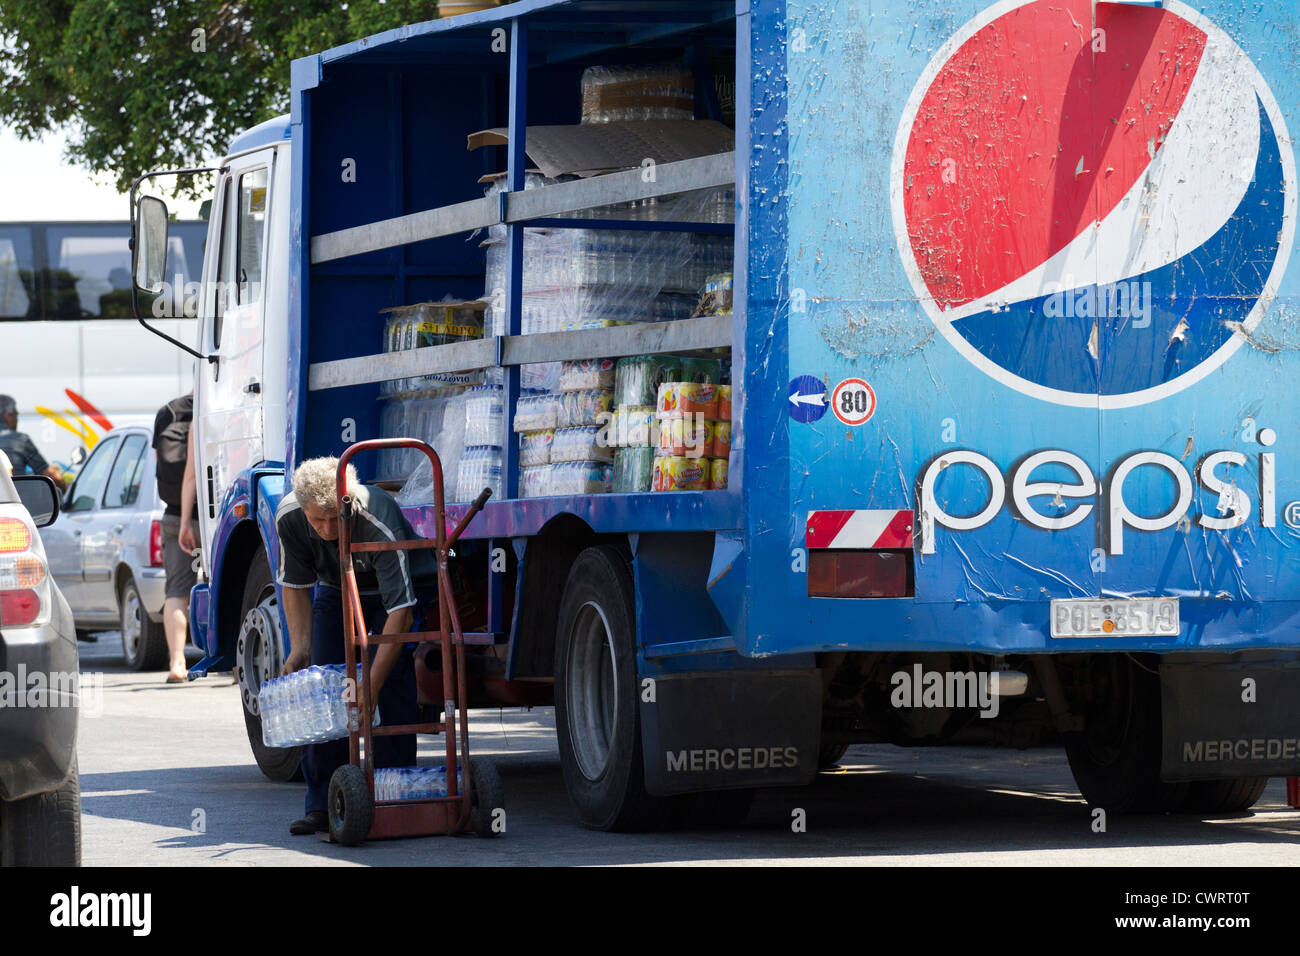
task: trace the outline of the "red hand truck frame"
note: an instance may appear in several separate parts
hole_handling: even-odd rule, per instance
[[[494,634],[463,634],[449,575],[448,551],[493,492],[485,487],[449,535],[446,531],[443,473],[438,454],[426,443],[414,438],[364,440],[350,446],[339,459],[336,477],[346,676],[354,676],[359,661],[362,673],[353,700],[349,702],[349,763],[337,768],[330,782],[327,809],[330,830],[320,836],[344,845],[355,845],[363,840],[456,833],[472,830],[482,836],[495,836],[493,813],[502,803],[499,780],[492,765],[470,760],[466,702],[465,643],[493,644]],[[350,459],[361,451],[414,447],[428,457],[433,474],[436,538],[374,542],[352,542],[351,524],[357,505],[347,492],[346,471]],[[439,627],[438,631],[368,635],[353,564],[354,553],[423,549],[436,548],[438,588]],[[374,644],[437,643],[441,649],[443,688],[443,719],[436,723],[373,726],[370,648]],[[446,744],[447,796],[420,800],[376,800],[374,794],[374,741],[376,737],[418,733],[443,733]],[[457,785],[462,765],[466,767],[463,793]]]

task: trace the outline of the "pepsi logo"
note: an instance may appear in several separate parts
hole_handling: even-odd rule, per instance
[[[894,226],[906,271],[922,306],[945,338],[965,357],[995,379],[1030,396],[1066,405],[1109,408],[1136,406],[1177,392],[1219,368],[1257,330],[1284,275],[1295,228],[1297,193],[1294,159],[1280,109],[1255,65],[1221,28],[1180,2],[1156,6],[1071,0],[1008,0],[984,11],[946,42],[922,74],[903,113],[893,152],[891,200]]]

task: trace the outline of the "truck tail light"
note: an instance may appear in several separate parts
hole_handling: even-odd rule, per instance
[[[162,524],[160,520],[156,519],[151,523],[149,550],[150,567],[164,567],[164,561],[162,531]]]
[[[20,590],[0,590],[0,626],[7,627],[27,626],[37,622],[41,615],[42,607],[40,596],[35,590],[24,589]]]
[[[33,534],[27,523],[17,518],[3,517],[0,521],[0,554],[28,551],[31,544]]]
[[[807,577],[809,597],[869,598],[906,597],[914,595],[913,568],[913,553],[910,549],[840,550],[809,550]]]

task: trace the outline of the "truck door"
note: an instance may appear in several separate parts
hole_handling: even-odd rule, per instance
[[[195,442],[201,535],[204,552],[208,554],[225,494],[240,473],[264,460],[262,385],[263,326],[266,295],[265,274],[270,233],[270,187],[273,180],[274,149],[268,149],[234,159],[218,185],[205,268],[203,350],[214,359],[200,363],[196,373]]]

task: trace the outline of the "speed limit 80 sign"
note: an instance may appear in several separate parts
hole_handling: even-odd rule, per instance
[[[850,378],[842,381],[835,387],[832,398],[832,407],[837,418],[846,425],[853,426],[862,425],[873,416],[876,406],[876,397],[874,391],[868,383],[858,378]]]

